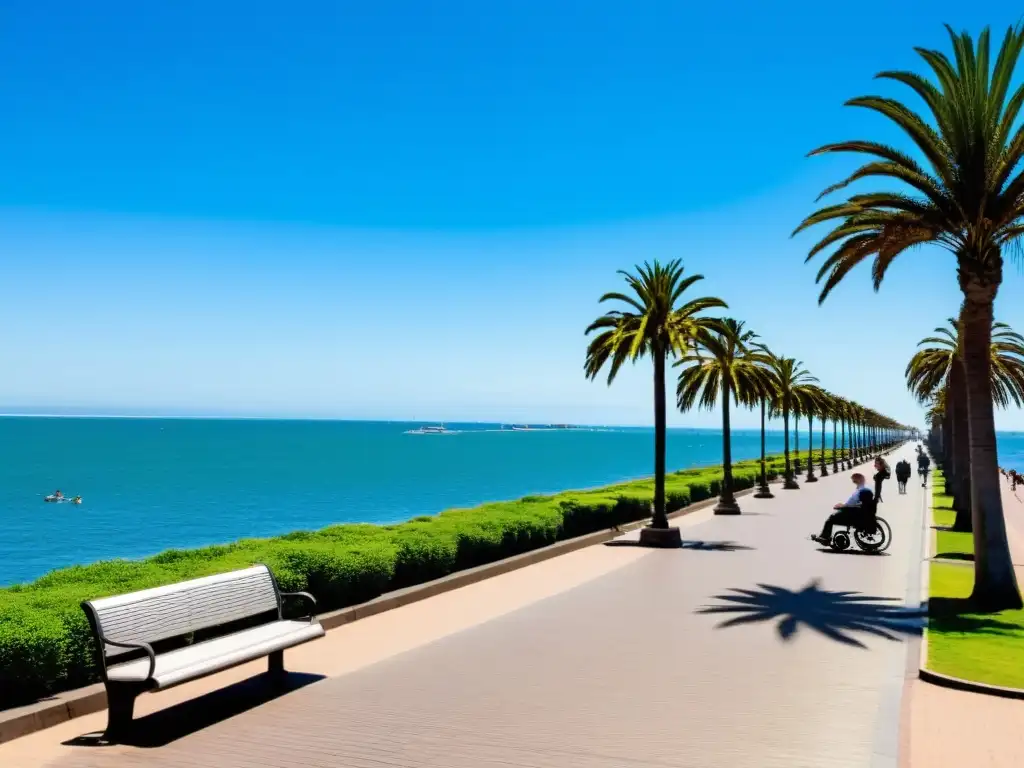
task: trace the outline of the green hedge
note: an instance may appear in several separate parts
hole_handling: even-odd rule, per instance
[[[91,636],[80,602],[264,563],[272,568],[284,591],[309,591],[317,598],[319,610],[329,610],[360,603],[387,592],[551,544],[557,541],[648,517],[653,494],[653,482],[649,479],[596,489],[487,504],[471,509],[456,509],[394,525],[344,524],[267,539],[242,540],[232,544],[189,550],[171,550],[140,561],[116,560],[56,570],[31,583],[0,589],[0,708],[25,703],[54,692],[96,681]],[[666,482],[668,508],[674,510],[719,494],[722,481],[721,469],[700,468],[671,473]],[[756,485],[758,461],[745,461],[733,467],[736,491]],[[766,466],[771,480],[782,472],[782,459],[773,456]]]

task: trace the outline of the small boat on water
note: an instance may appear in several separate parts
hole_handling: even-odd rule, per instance
[[[82,504],[82,496],[67,497],[56,494],[52,494],[44,497],[44,502],[49,503],[63,503]]]
[[[447,429],[443,424],[439,426],[424,426],[414,430],[407,431],[406,434],[454,434],[457,432],[455,431]]]

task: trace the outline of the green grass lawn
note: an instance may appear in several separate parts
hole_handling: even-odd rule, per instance
[[[973,560],[973,539],[972,534],[959,532],[936,530],[937,541],[936,557],[960,560]],[[933,524],[938,527],[952,527],[955,519],[955,512],[952,507],[953,497],[942,493],[943,479],[942,471],[935,471],[933,490]]]
[[[929,600],[928,668],[938,673],[974,681],[1007,687],[1024,688],[1024,610],[1006,611],[996,614],[971,613],[967,600],[973,588],[973,569],[969,563],[957,563],[952,560],[972,556],[973,546],[971,534],[937,531],[937,553],[951,555],[950,562],[933,562],[930,567]],[[936,526],[951,526],[956,515],[951,508],[952,499],[942,493],[942,474],[936,470],[934,479],[933,520]]]

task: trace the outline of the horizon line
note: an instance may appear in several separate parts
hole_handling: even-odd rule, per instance
[[[65,419],[157,420],[236,421],[322,422],[370,423],[393,424],[465,424],[498,425],[509,424],[535,426],[559,424],[567,424],[571,427],[631,429],[654,430],[653,425],[552,422],[452,420],[425,420],[298,416],[195,415],[115,414],[94,413],[80,414],[10,412],[0,412],[0,419]],[[721,427],[666,426],[666,430],[683,430],[721,433]],[[760,432],[760,427],[734,427],[732,431],[743,431]],[[765,432],[782,431],[781,427],[777,430],[767,428]]]

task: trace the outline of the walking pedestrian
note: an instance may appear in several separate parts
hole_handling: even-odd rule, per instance
[[[898,493],[905,496],[907,483],[911,474],[911,464],[904,458],[897,463],[895,469],[896,478],[898,483]]]
[[[882,485],[883,481],[891,477],[891,472],[888,465],[880,455],[874,461],[874,467],[876,471],[873,477],[875,484],[875,490],[874,494],[876,503],[882,503]]]
[[[927,477],[930,466],[930,460],[927,454],[921,451],[918,456],[917,462],[918,466],[918,472],[922,479],[922,487],[926,487]]]

